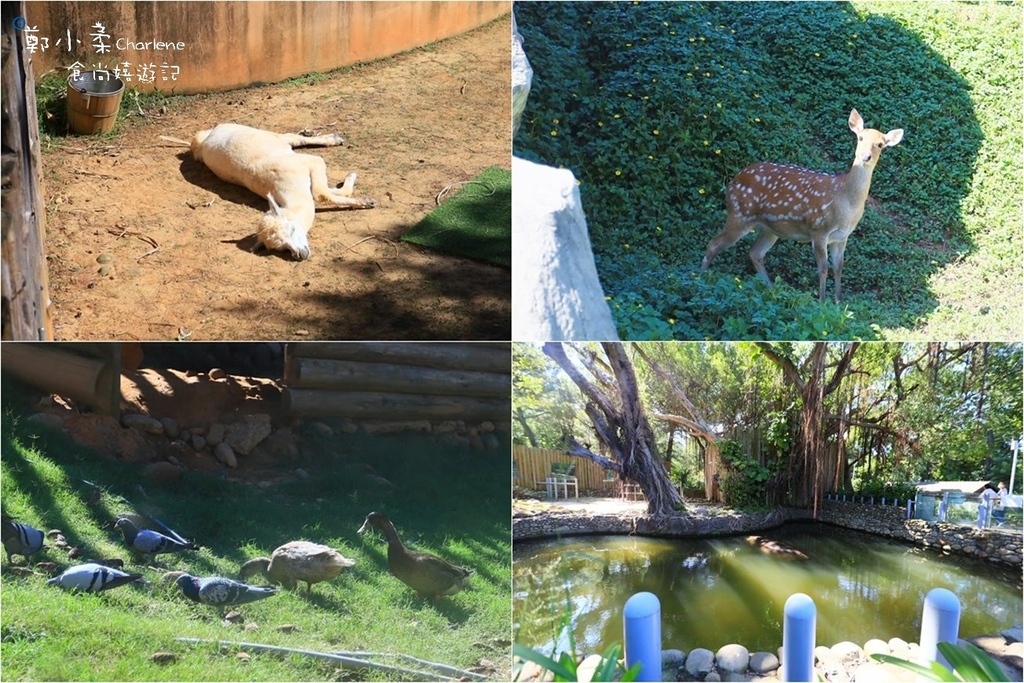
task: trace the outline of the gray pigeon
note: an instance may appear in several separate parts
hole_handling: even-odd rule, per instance
[[[44,532],[29,526],[13,521],[5,515],[0,522],[0,534],[7,556],[8,563],[13,563],[12,555],[22,555],[27,562],[29,555],[39,552],[42,548],[45,536]]]
[[[185,574],[177,578],[177,584],[186,597],[196,602],[221,607],[242,604],[259,600],[275,595],[279,590],[274,586],[255,586],[223,577],[214,577],[200,578]]]
[[[68,568],[60,575],[47,581],[47,585],[55,585],[69,591],[96,592],[107,590],[136,581],[142,578],[141,574],[124,572],[95,563],[87,563]]]
[[[115,524],[115,529],[122,533],[127,544],[135,551],[148,555],[153,555],[165,553],[173,553],[198,549],[197,545],[172,538],[161,533],[147,529],[139,530],[128,518],[120,518]]]

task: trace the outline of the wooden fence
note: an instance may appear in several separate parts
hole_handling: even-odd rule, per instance
[[[396,422],[424,420],[448,420],[509,422],[511,412],[511,351],[509,342],[425,343],[304,342],[287,344],[284,378],[289,413],[296,417],[338,417]]]
[[[545,490],[544,480],[552,473],[552,463],[571,463],[576,465],[574,474],[578,479],[579,490],[618,490],[617,478],[613,476],[610,480],[606,480],[606,470],[594,462],[582,458],[570,456],[559,450],[533,448],[516,444],[513,448],[513,460],[515,471],[514,485],[539,490]]]

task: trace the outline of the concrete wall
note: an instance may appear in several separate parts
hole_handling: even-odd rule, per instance
[[[232,89],[259,82],[273,82],[391,55],[471,30],[511,11],[509,1],[419,1],[320,2],[316,1],[247,2],[26,2],[27,28],[39,30],[33,35],[50,40],[48,49],[33,54],[36,78],[53,69],[61,73],[77,61],[89,68],[130,63],[127,73],[135,73],[139,64],[154,65],[155,82],[143,85],[134,78],[127,84],[143,90],[155,89],[185,93]],[[114,48],[107,54],[96,54],[92,26],[102,24],[108,37],[102,40]],[[182,45],[180,50],[157,45],[130,50],[129,41],[137,45],[158,41],[170,45]],[[69,30],[71,51],[67,49]]]

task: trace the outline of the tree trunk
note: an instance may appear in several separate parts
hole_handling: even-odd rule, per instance
[[[779,354],[767,343],[757,342],[758,348],[783,371],[784,375],[798,390],[801,396],[801,411],[798,437],[790,457],[788,475],[793,493],[794,503],[798,506],[812,505],[814,518],[817,518],[820,500],[832,472],[833,463],[828,456],[824,437],[824,402],[826,397],[836,390],[849,370],[850,363],[859,343],[852,343],[847,346],[830,379],[825,382],[827,343],[817,342],[804,364],[806,376],[801,373],[792,360]],[[836,449],[844,449],[843,443],[837,438]]]
[[[530,446],[534,448],[538,448],[538,443],[534,432],[530,426],[527,418],[521,406],[516,406],[513,411],[513,419],[521,425],[528,440]]]
[[[559,365],[580,389],[588,401],[585,410],[599,438],[611,455],[610,459],[593,453],[573,438],[569,439],[568,454],[590,459],[614,471],[627,480],[638,484],[648,501],[648,514],[654,518],[680,513],[683,509],[682,497],[672,485],[662,460],[658,454],[655,440],[641,402],[635,372],[622,344],[610,342],[600,344],[606,358],[601,358],[584,347],[570,346],[591,376],[587,376],[567,355],[563,343],[552,342],[543,345],[543,351]]]
[[[702,415],[673,374],[667,371],[651,357],[646,354],[640,346],[635,346],[637,354],[647,363],[648,367],[664,381],[672,390],[673,394],[680,402],[687,414],[686,416],[652,413],[653,417],[681,426],[692,436],[702,441],[705,446],[704,472],[705,476],[705,497],[709,500],[723,500],[717,477],[721,466],[717,444],[717,437],[711,425]]]

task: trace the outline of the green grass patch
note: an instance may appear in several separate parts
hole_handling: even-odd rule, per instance
[[[248,642],[319,651],[366,651],[404,654],[465,669],[485,658],[497,664],[499,681],[509,677],[510,583],[509,473],[506,458],[417,436],[304,435],[302,445],[311,478],[265,489],[188,471],[179,487],[163,488],[140,481],[140,465],[107,459],[8,410],[3,415],[1,482],[4,513],[41,529],[61,528],[71,545],[83,547],[83,558],[122,557],[130,570],[142,572],[150,583],[93,595],[70,594],[44,584],[47,577],[3,571],[0,640],[5,680],[377,680],[387,677],[378,671],[341,672],[331,663],[304,657],[250,651],[247,661],[235,656],[243,649],[179,643],[177,637]],[[121,495],[202,545],[201,551],[158,559],[163,568],[205,575],[236,576],[241,563],[290,540],[306,539],[331,545],[357,563],[332,582],[316,584],[310,597],[301,589],[240,607],[251,630],[242,625],[224,626],[214,609],[185,601],[176,587],[161,584],[158,571],[134,565],[113,525],[117,515],[130,510]],[[386,544],[381,534],[356,535],[366,513],[376,509],[390,514],[406,544],[474,569],[473,590],[445,598],[437,604],[422,600],[386,571]],[[367,463],[395,485],[389,492],[375,485],[352,461]],[[32,559],[57,562],[62,569],[71,564],[64,552],[51,546]],[[156,652],[174,652],[176,661],[161,665],[148,659]],[[101,496],[86,480],[105,488]],[[276,628],[287,624],[297,628],[286,632]]]
[[[1021,109],[1022,3],[851,3],[519,3],[516,21],[536,76],[514,147],[517,156],[571,169],[578,178],[599,273],[622,337],[638,339],[1018,338],[1022,322],[1020,207],[1024,193],[1020,150],[1024,142],[1024,116]],[[750,237],[718,256],[708,271],[698,270],[706,245],[723,226],[725,186],[738,171],[759,160],[790,163],[835,174],[848,170],[856,142],[845,121],[855,107],[873,129],[905,128],[905,140],[885,152],[874,172],[870,203],[845,252],[843,303],[818,304],[816,266],[809,244],[778,242],[765,259],[776,286],[771,290],[758,283],[748,257]]]
[[[402,240],[432,249],[509,267],[511,263],[511,172],[505,168],[490,167],[468,182],[453,196],[445,201],[404,235]]]

